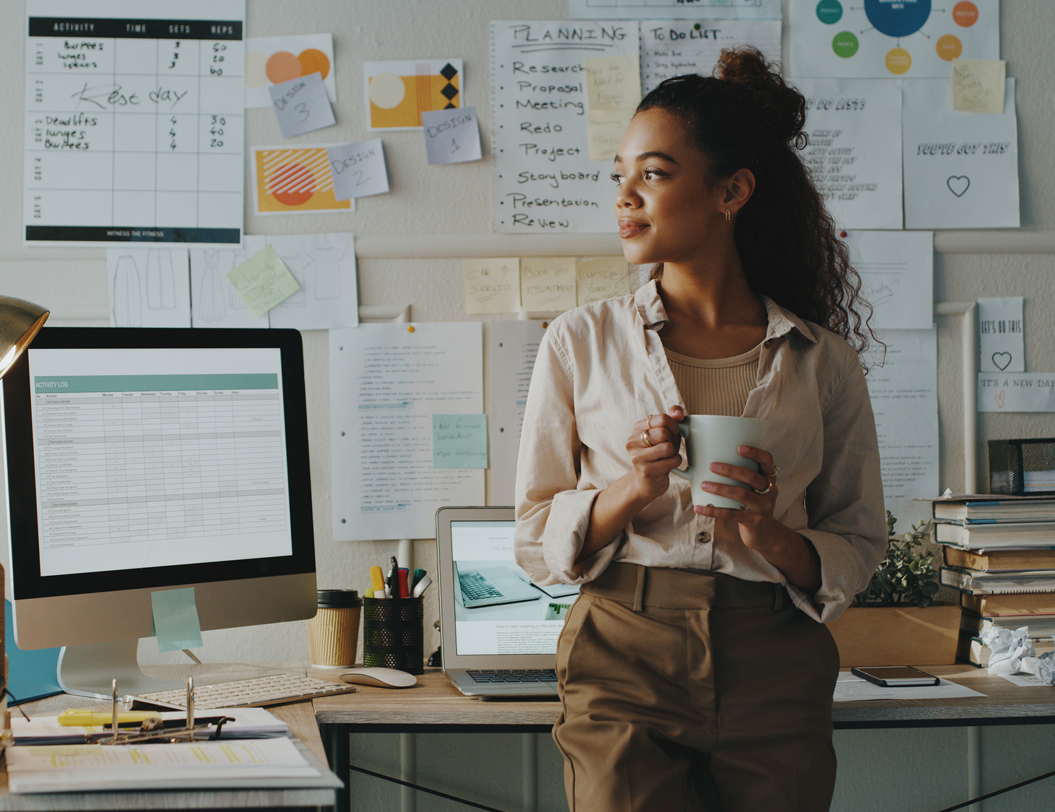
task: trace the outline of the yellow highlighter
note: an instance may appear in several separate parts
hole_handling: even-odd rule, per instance
[[[87,727],[112,725],[113,715],[111,711],[95,711],[80,709],[68,709],[57,717],[58,723],[63,726],[70,726]],[[118,712],[118,724],[139,724],[151,719],[161,719],[157,712],[143,711],[133,712]]]
[[[379,598],[384,598],[388,597],[383,572],[381,566],[373,566],[370,570],[371,584],[374,593],[374,597]]]

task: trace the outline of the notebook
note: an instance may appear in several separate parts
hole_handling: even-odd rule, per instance
[[[513,550],[515,524],[513,507],[442,507],[436,513],[437,554],[442,660],[445,674],[463,694],[485,698],[557,698],[554,654],[566,611],[577,596],[578,588],[565,585],[537,587],[516,563]]]

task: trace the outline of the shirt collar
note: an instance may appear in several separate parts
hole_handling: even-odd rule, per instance
[[[766,296],[759,296],[766,309],[768,321],[767,338],[783,337],[794,329],[810,342],[816,344],[817,338],[808,323]],[[634,298],[634,306],[646,329],[659,330],[665,325],[668,319],[663,303],[658,291],[657,281],[653,279],[637,289]]]

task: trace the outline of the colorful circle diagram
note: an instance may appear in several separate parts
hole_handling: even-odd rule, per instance
[[[915,2],[890,2],[890,0],[864,0],[864,10],[869,22],[880,32],[888,36],[897,38],[909,36],[919,31],[928,20],[931,10],[931,0],[915,0]]]
[[[246,57],[246,86],[251,87],[261,87],[269,84],[277,84],[317,72],[325,79],[329,74],[331,66],[329,57],[323,51],[313,48],[308,48],[295,55],[288,51],[276,51],[268,56],[255,52],[247,52]]]

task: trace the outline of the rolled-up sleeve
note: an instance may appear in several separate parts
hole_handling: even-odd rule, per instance
[[[515,551],[517,562],[537,584],[578,583],[590,580],[605,569],[614,555],[618,544],[611,544],[575,568],[575,562],[584,544],[597,489],[578,489],[582,444],[578,435],[574,401],[574,379],[571,365],[552,325],[545,335],[536,358],[525,410],[516,477],[516,520]]]
[[[810,527],[798,530],[816,549],[821,562],[822,584],[812,597],[789,584],[788,588],[796,604],[813,617],[823,622],[834,620],[866,586],[887,548],[887,534],[877,438],[873,414],[864,377],[855,356],[845,368],[841,381],[823,410],[823,463],[820,473],[807,488],[805,501]]]

